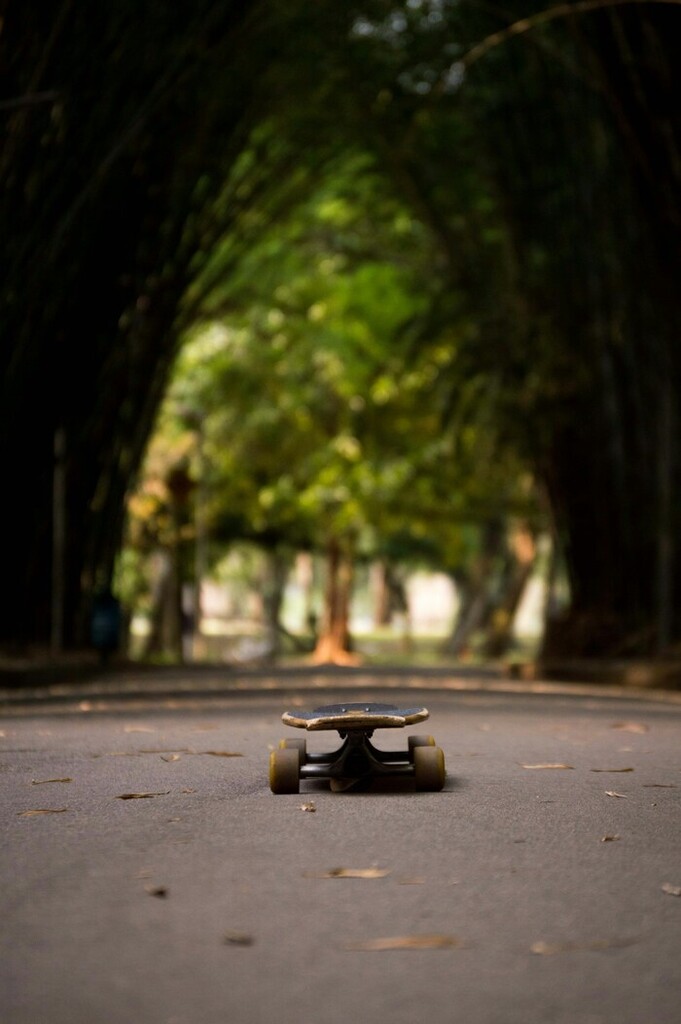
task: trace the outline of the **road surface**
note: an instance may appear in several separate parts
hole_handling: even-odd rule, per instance
[[[476,679],[334,677],[297,689],[290,679],[241,680],[233,674],[197,688],[187,680],[154,691],[151,681],[126,694],[111,687],[54,688],[44,697],[5,693],[0,712],[0,802],[3,816],[0,993],[1,1024],[292,1024],[296,1022],[407,1024],[678,1024],[681,1020],[681,706],[676,694],[631,695],[595,689],[508,692]],[[448,777],[443,793],[416,793],[402,783],[363,793],[331,793],[325,783],[303,783],[300,795],[275,796],[268,788],[268,751],[292,731],[280,723],[283,710],[354,698],[425,704],[432,714],[427,724],[408,731],[431,732],[445,752]],[[376,733],[377,745],[405,744],[407,732]],[[308,742],[323,750],[333,734],[320,734]]]

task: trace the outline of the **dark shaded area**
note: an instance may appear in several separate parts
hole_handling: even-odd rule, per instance
[[[52,584],[54,547],[60,546],[55,574],[63,583],[60,639],[66,647],[87,642],[89,594],[109,582],[121,534],[124,494],[139,463],[177,343],[179,304],[202,248],[210,239],[210,224],[201,221],[206,199],[219,185],[251,100],[259,68],[268,55],[252,43],[255,3],[181,3],[170,6],[152,3],[75,11],[69,2],[55,10],[33,3],[7,5],[0,42],[3,49],[2,107],[5,135],[0,171],[3,189],[2,228],[5,264],[2,298],[2,463],[11,499],[4,502],[7,600],[0,629],[5,642],[49,641],[55,596]],[[55,446],[63,481],[63,542],[53,545]]]

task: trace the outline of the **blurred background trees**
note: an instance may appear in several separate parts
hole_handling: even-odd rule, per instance
[[[4,332],[0,436],[9,497],[4,504],[9,594],[0,629],[2,644],[82,645],[93,595],[111,583],[130,509],[125,557],[127,597],[148,592],[138,555],[166,550],[166,636],[153,641],[180,656],[182,582],[209,574],[222,546],[246,538],[268,552],[274,582],[295,550],[324,551],[338,570],[317,638],[319,658],[349,651],[343,590],[358,559],[389,562],[411,550],[457,579],[463,600],[451,642],[456,653],[467,630],[484,630],[487,653],[498,656],[508,643],[508,624],[541,536],[550,535],[555,562],[564,570],[570,602],[546,627],[544,657],[655,655],[677,650],[681,628],[678,297],[679,135],[674,35],[680,13],[675,3],[575,3],[552,8],[513,0],[501,11],[438,0],[303,5],[256,2],[118,3],[115,10],[76,11],[65,1],[52,10],[9,0],[0,33],[5,141],[0,162],[5,268],[0,321]],[[271,620],[277,620],[277,585],[268,589]]]

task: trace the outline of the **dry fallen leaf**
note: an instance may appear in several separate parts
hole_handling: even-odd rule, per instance
[[[681,886],[674,885],[670,883],[664,883],[661,888],[663,892],[672,896],[681,897]]]
[[[245,756],[239,752],[223,751],[209,750],[204,751],[200,751],[192,752],[200,755],[210,755],[218,757],[240,757]]]
[[[158,796],[169,795],[170,791],[163,792],[156,792],[134,793],[128,793],[117,796],[116,798],[123,800],[144,799],[156,797]]]
[[[617,841],[621,838],[619,834],[612,835],[606,835],[601,838],[600,842],[610,842]]]
[[[125,725],[123,731],[126,733],[152,733],[156,731],[154,728],[144,726],[134,725]]]
[[[58,814],[67,812],[68,808],[41,808],[37,809],[30,809],[22,812],[18,812],[18,816],[30,816],[50,814]]]
[[[340,867],[317,873],[313,872],[305,873],[304,877],[328,879],[335,878],[349,878],[372,879],[380,878],[384,877],[390,873],[390,869],[382,869],[374,867],[357,869]]]
[[[591,772],[602,773],[624,773],[633,772],[635,768],[629,767],[625,767],[623,768],[594,768],[590,769]]]
[[[165,762],[174,762],[180,760],[180,754],[171,754],[168,756],[161,755],[161,760]]]
[[[568,769],[573,770],[573,766],[571,765],[560,763],[541,763],[539,764],[522,764],[521,767],[527,769]]]
[[[164,886],[146,886],[145,891],[150,895],[159,898],[166,898],[168,894],[168,889]]]
[[[414,935],[384,937],[345,944],[344,949],[351,951],[382,951],[411,949],[422,950],[426,949],[465,948],[465,943],[456,936],[439,934],[418,934]]]
[[[627,794],[622,794],[617,792],[608,790],[604,792],[610,797],[619,798],[627,798]]]
[[[307,812],[316,812],[316,807],[313,801],[309,801],[299,806],[301,810]]]
[[[174,747],[172,748],[145,748],[138,751],[135,753],[144,754],[168,754],[179,755],[181,753],[194,753],[188,748],[180,748]]]
[[[235,931],[226,931],[223,936],[223,942],[228,945],[243,946],[250,946],[254,944],[254,939],[252,935]]]
[[[625,948],[634,944],[639,940],[633,938],[626,939],[598,940],[583,942],[569,942],[552,944],[541,941],[535,942],[531,947],[531,952],[540,955],[552,955],[567,952],[590,951],[600,951],[615,948]]]
[[[141,749],[133,751],[111,751],[101,754],[96,753],[90,756],[95,758],[102,757],[139,757],[143,755],[169,753],[172,751],[161,749]],[[183,753],[194,753],[186,749],[180,751]]]
[[[52,783],[68,783],[72,782],[72,778],[68,777],[62,778],[54,778],[42,780],[31,780],[31,785],[38,785]]]
[[[631,721],[614,722],[611,728],[632,733],[642,734],[649,731],[649,727],[645,724]]]

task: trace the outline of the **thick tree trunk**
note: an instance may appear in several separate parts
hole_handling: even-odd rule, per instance
[[[499,522],[495,521],[488,524],[484,532],[481,549],[465,581],[457,580],[457,586],[462,595],[461,605],[452,632],[443,645],[443,654],[461,656],[467,653],[473,636],[485,628],[495,603],[498,580],[498,562],[501,556],[505,539],[503,529]]]
[[[481,638],[481,649],[486,657],[499,658],[507,651],[512,638],[513,620],[534,565],[536,550],[535,538],[528,526],[517,527],[507,538],[499,524],[493,523],[486,531],[482,550],[467,586],[458,585],[463,592],[461,608],[452,633],[444,645],[444,653],[459,656],[467,653],[474,635],[479,634]]]
[[[159,553],[159,569],[152,596],[151,627],[144,646],[143,657],[148,658],[169,656],[175,661],[181,662],[183,658],[181,589],[177,561],[176,550],[166,549]]]
[[[324,605],[320,630],[315,650],[312,656],[313,663],[322,664],[357,665],[360,659],[351,651],[351,640],[349,626],[350,605],[354,572],[352,558],[336,539],[332,539],[327,546],[326,575],[326,583],[324,595]]]
[[[380,561],[373,564],[371,573],[374,604],[374,625],[378,628],[388,626],[392,623],[395,615],[403,615],[408,621],[408,602],[404,583],[392,565],[385,561]]]
[[[282,629],[280,619],[285,587],[289,568],[289,560],[279,551],[275,549],[266,551],[267,566],[265,583],[263,589],[263,606],[265,627],[269,646],[268,658],[275,659],[281,652]]]
[[[373,605],[373,622],[375,628],[381,628],[389,625],[391,620],[390,597],[387,581],[387,567],[385,561],[376,561],[371,566],[370,577]]]
[[[638,376],[635,380],[635,365],[618,377],[611,398],[623,439],[618,445],[612,417],[605,423],[592,403],[582,405],[571,426],[555,433],[552,460],[545,470],[570,586],[571,606],[563,615],[548,621],[542,655],[545,662],[572,657],[651,657],[669,654],[681,628],[681,589],[678,548],[673,539],[681,527],[678,503],[671,498],[681,492],[681,464],[678,451],[669,442],[671,424],[678,421],[678,398],[670,394],[664,378],[637,353]],[[640,405],[630,402],[633,390],[640,394]],[[658,407],[658,424],[649,409]]]
[[[509,557],[503,587],[495,604],[484,649],[485,653],[488,657],[498,658],[504,655],[512,642],[514,617],[534,567],[536,554],[536,540],[529,527],[520,527],[513,532],[509,542]]]

